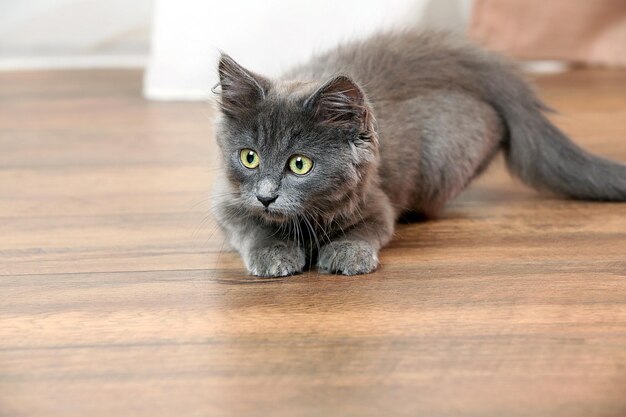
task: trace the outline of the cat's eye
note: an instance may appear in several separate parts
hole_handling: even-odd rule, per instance
[[[260,159],[257,153],[251,149],[245,148],[240,151],[240,159],[242,163],[245,167],[250,169],[254,169],[258,167],[260,163]]]
[[[288,165],[290,170],[294,173],[298,175],[304,175],[308,173],[312,169],[313,165],[313,161],[309,158],[305,156],[301,155],[295,155],[290,158]]]

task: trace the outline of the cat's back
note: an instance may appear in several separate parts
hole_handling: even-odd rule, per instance
[[[363,40],[343,44],[325,53],[315,56],[305,64],[297,67],[285,74],[284,78],[322,80],[338,74],[348,74],[363,87],[371,100],[401,99],[408,98],[425,89],[449,88],[454,85],[462,85],[466,82],[464,78],[468,64],[490,61],[492,57],[451,34],[437,31],[404,31],[380,33]]]

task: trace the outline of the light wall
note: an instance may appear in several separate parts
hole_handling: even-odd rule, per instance
[[[149,54],[149,42],[154,0],[0,0],[0,69],[17,69],[85,66],[90,67],[113,66],[144,66]]]

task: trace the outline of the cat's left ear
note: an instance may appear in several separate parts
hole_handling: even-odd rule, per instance
[[[327,81],[310,96],[304,103],[305,108],[312,111],[317,122],[321,124],[338,127],[344,129],[363,129],[367,127],[368,110],[364,93],[358,85],[350,78],[343,75],[339,75]]]
[[[220,58],[218,69],[220,81],[220,98],[219,102],[221,110],[226,114],[234,117],[243,116],[253,111],[260,102],[265,98],[266,94],[270,87],[270,81],[265,78],[246,69],[240,65],[228,55],[223,53]]]

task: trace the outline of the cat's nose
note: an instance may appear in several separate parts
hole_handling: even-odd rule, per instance
[[[267,207],[278,198],[278,195],[267,197],[268,196],[263,196],[257,195],[257,199],[266,207]]]

